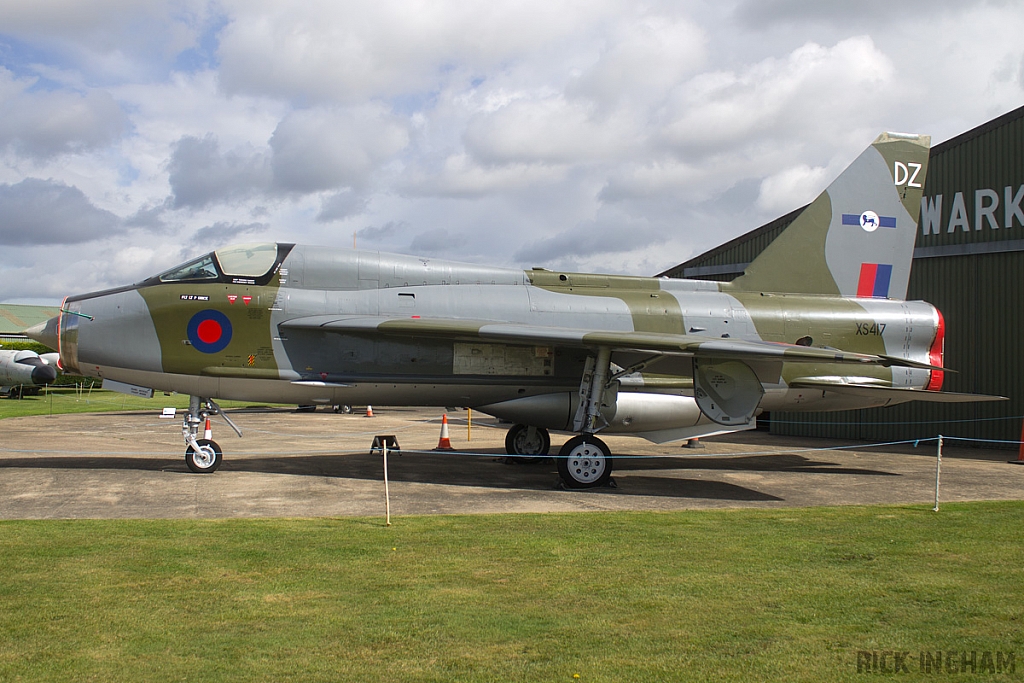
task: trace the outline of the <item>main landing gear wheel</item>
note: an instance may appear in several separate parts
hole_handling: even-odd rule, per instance
[[[526,458],[517,458],[522,462],[535,462],[548,455],[550,447],[550,435],[546,429],[537,427],[532,428],[522,424],[515,424],[507,433],[505,440],[506,451],[509,455],[528,456],[537,456]]]
[[[560,477],[567,488],[589,488],[607,485],[610,480],[613,464],[609,449],[605,443],[592,435],[579,435],[566,442],[560,450],[557,466]]]
[[[196,441],[200,451],[196,451],[190,444],[187,449],[185,455],[186,464],[192,472],[202,474],[211,473],[217,470],[221,464],[223,454],[221,448],[216,442],[206,439],[200,439]]]

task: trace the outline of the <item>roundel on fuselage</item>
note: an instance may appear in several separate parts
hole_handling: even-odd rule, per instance
[[[188,338],[193,347],[203,353],[212,354],[224,350],[231,341],[232,333],[232,326],[226,315],[217,310],[207,309],[194,314],[188,323],[187,332]]]

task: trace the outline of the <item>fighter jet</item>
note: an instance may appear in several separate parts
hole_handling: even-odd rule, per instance
[[[26,394],[37,393],[39,388],[52,383],[57,377],[57,369],[48,363],[35,352],[28,350],[6,350],[0,349],[0,394],[18,398]]]
[[[222,449],[198,431],[207,417],[221,412],[215,399],[338,405],[465,406],[514,423],[505,440],[509,453],[540,456],[550,450],[549,429],[575,433],[560,450],[557,467],[566,487],[582,488],[606,484],[613,469],[612,453],[597,434],[633,434],[661,443],[752,428],[760,411],[778,410],[826,411],[891,405],[911,400],[964,401],[979,397],[942,393],[944,321],[939,311],[929,303],[905,300],[931,138],[889,133],[880,136],[732,283],[491,267],[403,255],[278,243],[243,245],[219,249],[131,286],[65,298],[59,316],[26,332],[31,337],[58,349],[65,369],[131,388],[180,392],[192,397],[182,425],[188,467],[195,472],[214,472],[222,462]]]

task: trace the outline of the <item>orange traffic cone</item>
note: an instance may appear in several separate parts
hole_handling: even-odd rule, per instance
[[[211,423],[209,418],[207,418],[205,423],[204,438],[206,440],[212,440],[212,432]]]
[[[366,417],[374,417],[374,416],[371,405],[367,405],[366,413]]]
[[[438,446],[433,450],[438,451],[453,451],[454,449],[451,444],[449,436],[447,416],[445,413],[442,419],[441,431]]]

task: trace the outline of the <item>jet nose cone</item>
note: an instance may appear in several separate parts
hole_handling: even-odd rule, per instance
[[[57,333],[58,325],[58,318],[54,317],[43,323],[40,323],[24,330],[24,334],[30,338],[54,350],[58,349],[58,337]]]
[[[47,385],[53,383],[57,376],[57,369],[48,365],[41,365],[35,368],[34,368],[31,375],[33,383],[37,385]]]

